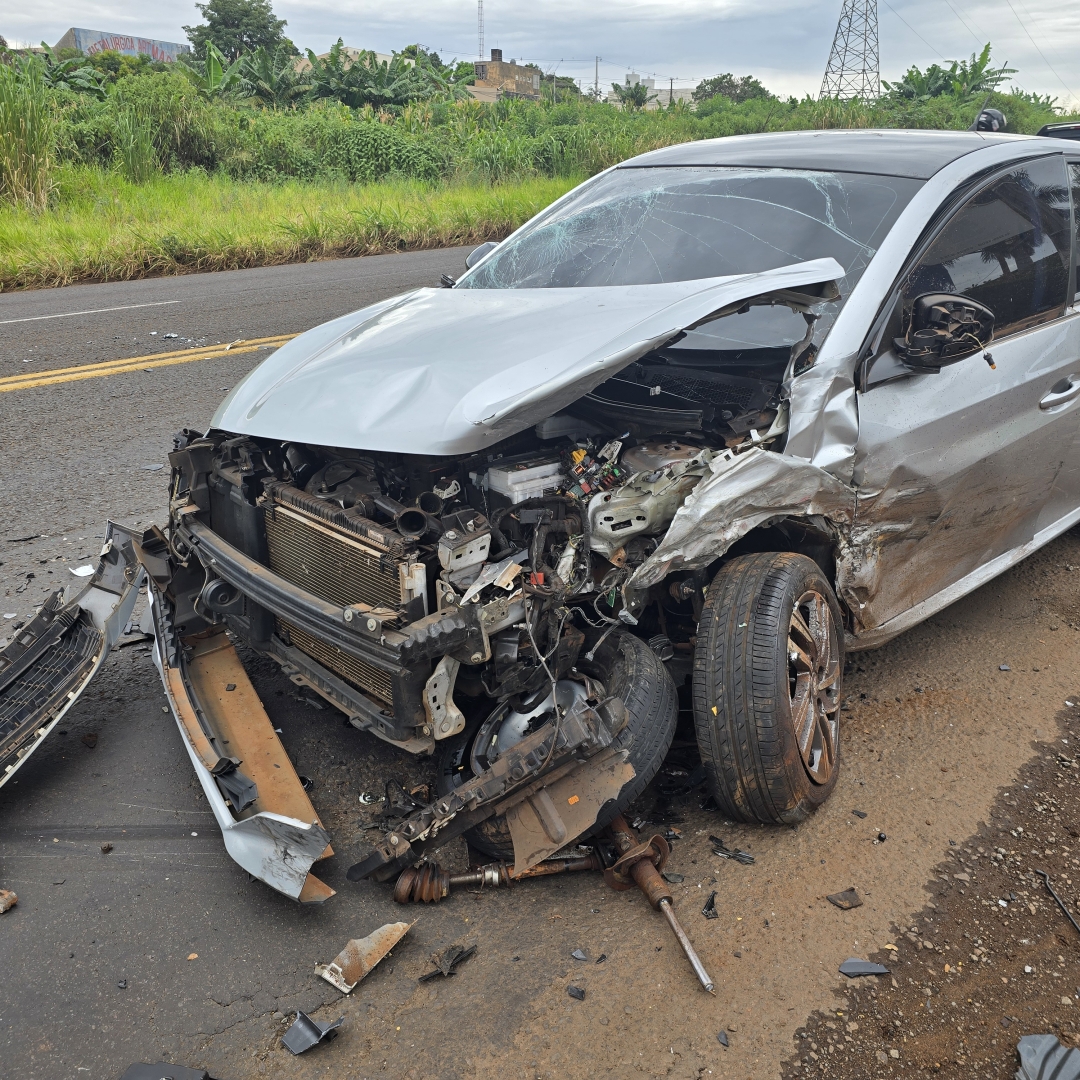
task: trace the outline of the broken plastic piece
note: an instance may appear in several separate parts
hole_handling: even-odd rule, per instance
[[[737,849],[729,849],[721,838],[714,836],[710,836],[709,839],[714,846],[714,854],[724,858],[732,859],[744,865],[751,865],[755,863],[755,858],[747,852]]]
[[[315,964],[315,973],[347,995],[392,949],[411,927],[413,923],[397,922],[383,925],[365,938],[350,940],[336,957],[328,964]]]
[[[864,819],[868,816],[867,813],[857,809],[853,809],[852,814],[860,819]]]
[[[344,1016],[331,1024],[323,1025],[298,1010],[294,1022],[282,1038],[282,1044],[295,1055],[302,1053],[324,1040],[329,1041],[338,1035],[337,1029],[344,1023]]]
[[[881,965],[856,958],[849,958],[840,965],[839,972],[851,978],[868,975],[881,975],[890,974],[889,969]]]
[[[707,899],[702,909],[702,914],[708,919],[715,919],[719,918],[719,912],[716,910],[715,899],[718,893],[714,890]]]
[[[13,891],[0,889],[0,915],[14,907],[17,902],[17,896]]]
[[[725,1031],[721,1030],[717,1035],[717,1039],[720,1045],[726,1048],[729,1046],[729,1040],[727,1035]]]
[[[136,1063],[129,1066],[119,1080],[214,1080],[206,1070],[191,1068],[179,1065],[164,1063],[153,1064],[145,1063]]]
[[[1017,1050],[1020,1060],[1020,1068],[1016,1074],[1016,1080],[1066,1080],[1080,1080],[1080,1050],[1063,1046],[1053,1034],[1024,1035],[1019,1041]]]
[[[859,896],[854,886],[845,891],[827,895],[826,899],[835,906],[843,910],[849,910],[863,905],[863,901]]]
[[[433,955],[431,959],[436,965],[436,969],[421,976],[417,981],[422,983],[439,976],[449,977],[455,974],[458,967],[474,955],[478,947],[474,945],[465,948],[459,945],[452,945],[438,953]]]
[[[584,951],[580,949],[576,949],[572,951],[571,956],[575,959],[579,961],[587,961],[588,958]]]
[[[576,1000],[582,1001],[585,1000],[586,995],[586,991],[578,986],[570,985],[567,989],[567,994]]]
[[[664,871],[661,876],[669,883],[682,883],[684,880],[684,876],[677,873]]]

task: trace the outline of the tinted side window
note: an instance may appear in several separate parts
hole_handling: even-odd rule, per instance
[[[908,277],[904,289],[905,313],[917,296],[933,292],[964,294],[988,307],[995,313],[995,336],[1001,336],[1062,315],[1067,298],[1071,244],[1068,187],[1063,158],[1053,157],[1032,162],[1001,177],[975,195],[955,214]]]
[[[1069,167],[1070,171],[1074,220],[1076,229],[1076,236],[1075,255],[1077,266],[1075,285],[1077,297],[1080,297],[1080,163],[1070,163]]]

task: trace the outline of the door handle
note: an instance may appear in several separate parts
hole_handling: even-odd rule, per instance
[[[1049,393],[1040,400],[1039,405],[1040,409],[1046,411],[1065,404],[1080,396],[1080,375],[1072,374],[1054,384]]]

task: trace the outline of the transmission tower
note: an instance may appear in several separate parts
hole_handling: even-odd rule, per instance
[[[484,23],[483,0],[478,0],[478,57],[481,61],[485,59],[484,38]]]
[[[820,98],[861,99],[868,100],[880,96],[880,86],[877,0],[844,0],[820,93]]]

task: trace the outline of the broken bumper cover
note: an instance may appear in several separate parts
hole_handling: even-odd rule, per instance
[[[315,861],[332,854],[329,835],[322,826],[224,629],[178,644],[170,622],[168,601],[151,585],[150,595],[155,627],[155,659],[171,709],[196,774],[222,834],[228,855],[251,875],[300,903],[321,902],[335,893],[309,871]]]
[[[0,786],[4,785],[48,736],[94,678],[131,616],[144,575],[133,550],[131,531],[109,521],[97,568],[84,589],[65,604],[61,592],[53,593],[26,626],[17,631],[11,643],[0,652]]]

